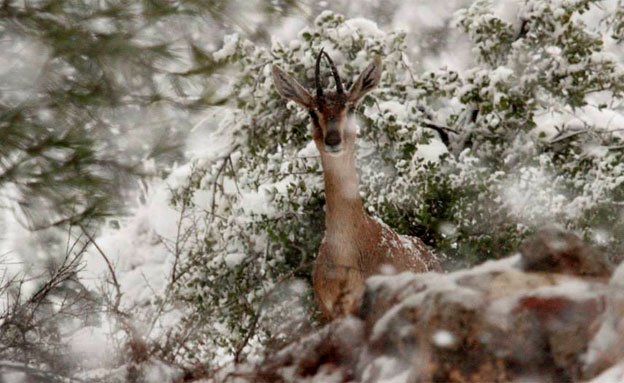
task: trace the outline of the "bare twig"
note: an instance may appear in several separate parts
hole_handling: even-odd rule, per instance
[[[174,290],[175,284],[188,270],[188,269],[178,272],[178,268],[183,250],[187,241],[193,232],[194,222],[183,233],[183,221],[185,220],[186,204],[183,204],[178,221],[177,226],[175,243],[172,248],[166,245],[166,241],[163,237],[162,242],[170,253],[172,253],[174,257],[174,262],[168,284],[165,290],[164,295],[157,309],[154,314],[150,324],[146,333],[148,337],[155,327],[159,317],[164,311],[166,306],[170,299],[171,294]]]
[[[94,246],[105,262],[111,275],[114,287],[116,291],[116,295],[115,302],[113,306],[113,311],[118,314],[122,294],[120,285],[117,279],[116,274],[112,265],[109,259],[104,252],[95,241],[89,232],[85,228],[81,223],[79,226],[83,232]]]
[[[226,156],[224,157],[221,165],[218,170],[213,183],[212,191],[211,212],[212,215],[211,220],[211,224],[214,220],[214,214],[216,210],[216,205],[217,189],[219,185],[219,179],[224,171],[229,159],[231,152]]]
[[[186,210],[186,203],[183,203],[180,210],[180,214],[177,225],[176,230],[176,238],[174,254],[174,263],[172,267],[170,282],[172,285],[176,280],[176,275],[177,267],[179,260],[181,252],[180,241],[182,228],[182,224],[184,219],[184,215]]]
[[[563,141],[581,134],[587,134],[590,132],[587,130],[577,130],[579,131],[574,131],[567,134],[563,131],[551,140],[549,144],[554,144]]]
[[[240,363],[243,349],[247,346],[248,342],[255,333],[256,328],[263,309],[269,298],[283,283],[289,280],[298,272],[312,265],[315,261],[311,261],[301,265],[294,269],[278,280],[272,288],[264,294],[254,314],[254,317],[248,332],[243,340],[237,348],[234,357],[234,363]]]
[[[430,122],[423,122],[423,126],[427,128],[435,130],[440,136],[440,137],[442,141],[447,147],[450,145],[450,141],[449,136],[447,132],[450,132],[454,134],[458,134],[459,133],[455,130],[447,127],[437,125]]]
[[[227,158],[229,162],[231,170],[232,170],[234,176],[233,178],[238,195],[240,196],[241,194],[237,180],[236,174],[236,170],[234,166],[233,162],[230,154]]]

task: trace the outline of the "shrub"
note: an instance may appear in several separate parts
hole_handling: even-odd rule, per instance
[[[228,63],[233,80],[226,105],[218,111],[223,117],[214,128],[216,142],[212,151],[185,168],[184,181],[173,190],[172,204],[194,213],[197,239],[186,255],[176,294],[193,309],[183,324],[200,323],[203,330],[190,355],[197,358],[216,353],[214,345],[237,355],[248,344],[288,340],[282,329],[310,317],[309,292],[303,287],[310,279],[311,264],[323,234],[323,187],[320,163],[310,137],[306,111],[279,97],[270,79],[270,66],[275,63],[313,89],[313,63],[322,46],[335,60],[347,86],[376,54],[383,57],[384,70],[380,86],[358,106],[360,191],[368,211],[403,233],[420,236],[454,267],[504,255],[516,247],[519,241],[542,224],[554,222],[577,231],[614,253],[623,246],[616,233],[624,228],[621,206],[623,194],[622,135],[609,121],[622,121],[621,101],[624,88],[624,72],[618,59],[604,51],[605,39],[619,30],[622,14],[591,26],[582,21],[585,12],[602,12],[592,0],[562,1],[527,0],[520,11],[521,18],[515,24],[498,17],[489,2],[478,1],[456,14],[456,22],[472,39],[477,65],[461,74],[448,69],[418,74],[412,73],[403,32],[381,32],[372,22],[362,19],[345,20],[340,15],[324,12],[289,45],[275,43],[269,50],[233,35],[227,37],[223,48],[214,54],[215,61]],[[290,291],[283,281],[302,280]],[[270,299],[277,290],[285,299]]]

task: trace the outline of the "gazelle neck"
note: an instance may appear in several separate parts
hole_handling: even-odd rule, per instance
[[[339,155],[333,155],[322,152],[321,157],[324,174],[326,205],[326,235],[331,237],[333,234],[342,233],[346,230],[352,232],[359,227],[358,223],[364,222],[365,217],[361,199],[359,193],[359,185],[356,167],[354,148],[352,147],[343,152]]]

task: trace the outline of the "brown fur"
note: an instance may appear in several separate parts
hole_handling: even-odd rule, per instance
[[[351,129],[342,129],[345,148],[341,154],[336,155],[323,151],[323,139],[319,136],[315,141],[321,155],[324,172],[326,201],[326,233],[318,254],[313,273],[314,291],[322,311],[330,319],[356,313],[364,292],[364,282],[370,276],[384,271],[385,266],[395,272],[410,271],[419,272],[440,271],[440,266],[436,258],[418,238],[400,236],[382,222],[366,215],[359,194],[354,152],[355,130]],[[343,128],[348,123],[343,120]]]
[[[328,319],[357,313],[364,291],[364,282],[368,277],[385,271],[389,272],[411,271],[416,272],[441,271],[438,261],[419,238],[399,236],[387,226],[365,215],[360,229],[353,233],[353,243],[349,244],[348,255],[345,263],[338,254],[342,250],[333,248],[324,240],[320,247],[313,273],[314,290],[321,309]]]

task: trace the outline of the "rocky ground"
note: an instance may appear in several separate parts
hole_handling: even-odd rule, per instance
[[[487,262],[474,268],[443,274],[404,274],[370,278],[359,316],[338,320],[303,338],[256,365],[241,365],[218,377],[218,381],[243,382],[355,382],[378,383],[427,382],[582,382],[607,383],[624,382],[624,264],[616,269],[606,257],[583,243],[575,234],[552,228],[544,230],[524,243],[518,254],[501,260]]]

